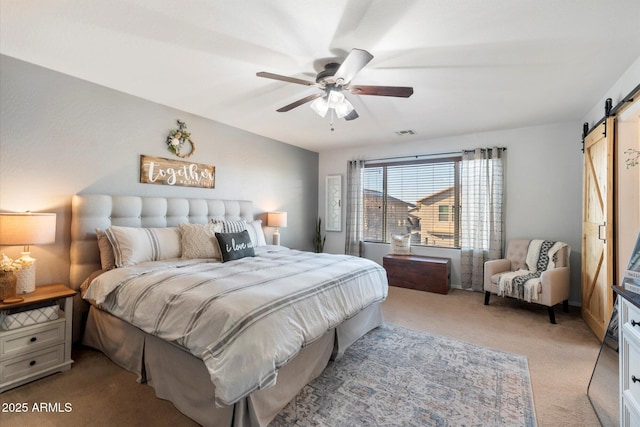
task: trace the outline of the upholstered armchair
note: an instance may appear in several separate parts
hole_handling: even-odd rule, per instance
[[[555,318],[554,305],[563,302],[563,312],[568,312],[568,301],[570,290],[570,269],[569,265],[570,247],[562,242],[553,242],[537,240],[512,240],[508,243],[505,259],[493,260],[485,262],[484,271],[484,283],[485,297],[484,304],[488,306],[491,293],[499,295],[508,296],[547,306],[550,322],[556,324]]]

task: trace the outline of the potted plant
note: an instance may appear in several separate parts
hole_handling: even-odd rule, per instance
[[[326,235],[322,237],[321,230],[321,218],[318,218],[316,225],[316,227],[315,234],[313,240],[316,254],[317,253],[322,253],[323,251],[324,246],[326,238]]]

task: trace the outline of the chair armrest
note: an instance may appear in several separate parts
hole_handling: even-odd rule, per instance
[[[495,274],[510,271],[511,266],[511,262],[506,259],[500,259],[494,260],[486,261],[484,265],[484,280],[485,286],[491,283],[491,277]]]
[[[552,306],[558,303],[569,299],[570,293],[570,267],[560,267],[552,269],[543,272],[540,277],[542,290],[539,303],[549,306]]]
[[[550,286],[552,285],[557,286],[563,282],[569,286],[570,276],[570,267],[560,267],[544,271],[541,275],[540,279],[543,286]]]

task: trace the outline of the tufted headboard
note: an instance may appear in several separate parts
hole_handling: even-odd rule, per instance
[[[254,219],[252,202],[246,201],[151,197],[94,195],[75,195],[72,200],[71,241],[70,250],[70,284],[73,289],[78,290],[83,281],[94,271],[100,269],[100,259],[95,228],[105,229],[112,225],[135,227],[172,227],[182,223],[207,223],[213,219],[222,220],[236,220],[243,219],[250,221]]]
[[[101,268],[100,257],[95,229],[105,229],[112,225],[134,227],[172,227],[182,223],[206,223],[213,219],[222,220],[238,220],[243,219],[250,221],[254,219],[252,202],[246,201],[176,198],[121,196],[89,194],[72,196],[72,207],[70,257],[70,286],[77,291],[85,279],[92,273]],[[74,334],[78,329],[78,318],[74,313]],[[79,315],[83,311],[77,303],[75,312]]]

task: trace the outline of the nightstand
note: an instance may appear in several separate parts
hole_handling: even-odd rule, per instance
[[[640,426],[640,294],[632,292],[623,287],[614,286],[614,290],[619,296],[619,376],[620,410],[620,426],[626,427]]]
[[[7,390],[54,373],[70,369],[72,362],[71,357],[73,297],[77,292],[62,284],[37,285],[35,292],[19,295],[25,300],[17,303],[0,303],[0,310],[35,307],[47,301],[56,301],[60,308],[60,318],[9,330],[0,330],[0,393]]]

